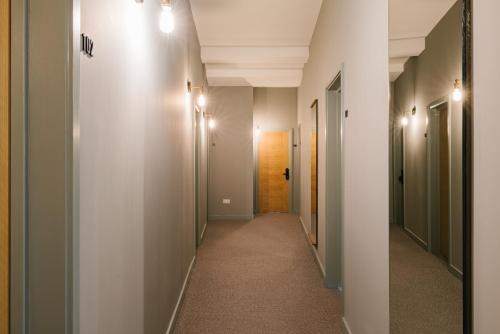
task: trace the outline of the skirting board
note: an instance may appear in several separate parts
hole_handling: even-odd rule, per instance
[[[174,328],[175,322],[178,316],[179,310],[180,312],[180,307],[184,298],[187,285],[191,276],[192,270],[195,262],[196,256],[194,256],[192,260],[185,278],[179,297],[173,313],[167,330],[165,334],[168,334],[172,333]]]
[[[409,229],[405,227],[404,226],[404,231],[415,241],[422,247],[426,250],[428,250],[428,246],[427,243],[420,238],[413,232]]]
[[[202,231],[200,238],[200,241],[203,240],[207,226],[207,224],[205,224]]]
[[[250,215],[209,215],[208,218],[209,221],[249,221],[254,219],[254,215],[252,214]]]
[[[313,246],[310,241],[309,234],[301,217],[299,215],[299,220],[303,229],[308,244],[315,257],[315,261],[317,264],[321,273],[323,278],[325,278],[326,275],[324,267],[320,260],[319,255],[317,251],[316,247]]]
[[[344,318],[346,317],[342,317],[342,332],[346,334],[352,334],[352,333],[346,319]]]

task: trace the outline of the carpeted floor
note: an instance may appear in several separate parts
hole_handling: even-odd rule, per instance
[[[449,272],[445,263],[419,246],[398,226],[391,224],[390,231],[390,296],[391,334],[450,334],[462,333],[462,282]]]
[[[300,224],[296,216],[285,214],[270,214],[258,217],[250,222],[215,222],[208,225],[204,241],[199,249],[197,259],[173,333],[219,334],[228,333],[341,333],[341,313],[340,298],[336,290],[326,289]]]

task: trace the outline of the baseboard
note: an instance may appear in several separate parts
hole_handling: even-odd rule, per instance
[[[342,317],[342,329],[343,333],[348,334],[352,334],[352,331],[351,331],[346,319],[344,318],[346,317]]]
[[[208,218],[209,221],[247,221],[255,219],[253,214],[250,215],[209,215]]]
[[[428,250],[428,246],[427,242],[424,241],[413,232],[409,229],[405,227],[404,226],[404,231],[418,244],[426,250]]]
[[[302,227],[308,244],[315,257],[315,261],[318,266],[318,267],[323,278],[325,278],[326,274],[324,267],[320,260],[319,255],[316,248],[311,243],[309,236],[309,234],[302,219],[303,218],[299,216],[299,223],[300,221]]]
[[[202,232],[200,236],[200,241],[202,241],[204,237],[207,226],[207,224],[205,224],[203,228]]]
[[[185,295],[185,291],[188,283],[191,276],[192,270],[195,262],[196,256],[194,256],[191,262],[187,273],[180,293],[178,300],[171,318],[166,334],[168,334],[172,333],[174,328],[176,319],[177,319],[180,308],[181,305]]]
[[[461,271],[453,265],[452,264],[448,264],[448,270],[456,277],[461,280],[463,280],[463,275],[462,271]]]

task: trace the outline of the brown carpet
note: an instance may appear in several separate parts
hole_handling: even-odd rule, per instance
[[[433,334],[462,333],[462,282],[449,272],[445,263],[418,245],[398,226],[391,224],[390,233],[390,296],[391,334]]]
[[[340,333],[341,315],[340,298],[336,290],[326,289],[297,217],[293,215],[283,214],[270,214],[258,217],[250,222],[216,222],[208,225],[204,241],[199,249],[197,258],[175,328],[174,333],[218,334],[229,333]]]

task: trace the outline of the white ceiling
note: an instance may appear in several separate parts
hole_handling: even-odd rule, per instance
[[[404,64],[410,57],[420,55],[425,49],[425,39],[433,29],[456,2],[458,0],[389,0],[389,64],[390,80],[394,82],[404,70]]]
[[[302,78],[302,70],[309,57],[309,46],[321,6],[322,0],[190,0],[202,50],[202,61],[206,66],[209,85],[214,86],[294,87],[300,86]],[[418,56],[425,48],[425,38],[457,0],[389,0],[389,37],[390,77],[392,82],[404,71],[404,64],[410,56]]]
[[[202,61],[206,66],[209,85],[216,86],[246,85],[257,87],[298,87],[302,79],[302,70],[309,57],[309,45],[314,31],[322,0],[191,0],[191,5],[200,43],[202,47]]]

